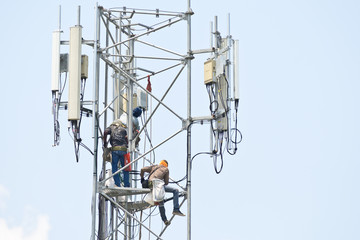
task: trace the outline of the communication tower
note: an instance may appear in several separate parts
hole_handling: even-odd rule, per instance
[[[237,152],[237,144],[243,139],[237,127],[237,112],[239,103],[238,70],[238,41],[232,39],[229,26],[226,38],[218,31],[217,16],[211,24],[211,43],[209,48],[193,50],[191,44],[191,17],[193,13],[189,0],[187,10],[183,12],[164,11],[157,9],[152,10],[121,7],[107,8],[95,5],[95,35],[93,40],[83,39],[79,7],[77,24],[70,28],[70,40],[61,40],[61,12],[59,7],[59,28],[53,32],[52,57],[52,101],[54,121],[54,147],[60,144],[60,135],[59,110],[67,110],[69,124],[72,131],[75,149],[76,160],[79,161],[79,147],[84,147],[93,154],[92,230],[91,239],[146,239],[144,232],[148,232],[148,239],[161,239],[168,225],[157,232],[149,223],[150,217],[143,217],[145,211],[152,213],[156,207],[144,201],[144,196],[151,191],[140,187],[138,173],[141,167],[156,164],[153,152],[163,144],[169,144],[181,132],[186,132],[186,169],[184,182],[172,180],[181,191],[180,205],[187,204],[187,239],[191,240],[191,166],[194,156],[191,151],[192,125],[199,123],[210,123],[210,149],[208,153],[216,161],[220,159],[220,169],[215,165],[216,173],[221,172],[224,150],[233,155]],[[104,130],[111,122],[122,117],[127,122],[130,160],[124,167],[120,167],[116,174],[121,174],[122,170],[131,167],[131,187],[117,187],[112,182],[113,174],[108,169],[106,149],[100,149]],[[191,110],[192,73],[191,64],[196,54],[208,54],[209,58],[204,64],[204,84],[208,92],[210,109],[209,116],[193,116]],[[163,117],[165,111],[175,119],[171,124],[178,128],[155,145],[152,141],[152,136],[158,133],[151,130],[152,119]],[[165,99],[174,86],[181,79],[186,79],[186,91],[181,102],[186,103],[186,116],[182,116],[181,111],[168,105]],[[91,117],[94,144],[93,151],[82,143],[80,131],[82,117]],[[184,51],[175,46],[169,48],[161,45],[171,41],[173,27],[177,25],[184,42]],[[130,131],[133,127],[132,110],[139,106],[143,111],[141,128],[136,136]],[[81,54],[84,47],[93,48],[93,75],[88,74],[89,56]],[[93,100],[84,100],[86,81],[89,77],[93,83]],[[151,84],[160,82],[164,89],[162,93],[152,91]],[[64,45],[69,45],[69,53],[62,53],[61,49]],[[167,31],[167,34],[152,38],[158,31]],[[62,96],[67,86],[68,98]],[[161,77],[165,72],[169,72],[166,78]],[[227,25],[230,26],[230,16]]]

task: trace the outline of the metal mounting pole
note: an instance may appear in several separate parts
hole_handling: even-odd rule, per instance
[[[191,14],[192,16],[191,3],[190,5],[191,0],[188,0],[187,21],[187,115],[188,119],[187,136],[187,240],[191,240],[191,61],[192,57],[191,50]]]
[[[96,6],[96,20],[95,18],[96,26],[95,32],[94,51],[94,90],[93,95],[94,93],[93,99],[94,97],[93,106],[93,126],[94,134],[93,132],[94,138],[94,149],[93,172],[93,183],[92,206],[92,231],[91,240],[95,240],[96,213],[96,206],[97,184],[97,164],[98,142],[98,131],[99,125],[98,118],[99,104],[98,106],[99,98],[99,60],[100,60],[98,52],[98,47],[100,35],[100,11],[97,3]]]

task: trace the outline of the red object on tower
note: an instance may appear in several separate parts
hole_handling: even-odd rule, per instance
[[[147,90],[150,92],[152,91],[150,79],[150,75],[148,75],[148,83],[146,89]]]

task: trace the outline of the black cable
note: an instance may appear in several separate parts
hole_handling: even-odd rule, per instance
[[[68,132],[74,143],[74,146],[76,159],[77,163],[79,159],[78,155],[78,151],[79,152],[77,147],[76,144],[77,143],[76,138],[72,136],[70,133],[70,126],[68,129]],[[73,123],[71,123],[71,126],[73,134],[75,137],[73,127]]]
[[[58,99],[59,103],[60,103],[63,92],[67,81],[67,71],[65,74],[65,80],[63,86],[61,90],[61,92],[59,92],[59,101]]]
[[[59,145],[60,141],[60,127],[59,120],[58,122],[56,115],[57,117],[58,112],[56,107],[58,103],[56,98],[56,94],[53,94],[52,102],[53,104],[53,110],[52,108],[53,113],[54,127],[54,135],[55,133],[54,141],[54,145]]]
[[[95,154],[89,149],[91,148],[89,148],[84,144],[81,142],[80,141],[80,146],[84,147],[85,149],[89,151],[93,156]]]
[[[237,120],[238,122],[237,113],[237,106],[236,108],[236,115],[235,124],[235,128],[232,128],[231,131],[234,132],[235,130],[235,140],[231,139],[233,138],[231,137],[230,141],[235,144],[235,147],[233,152],[232,153],[229,151],[229,147],[227,147],[227,150],[230,155],[235,155],[237,150],[237,144],[238,144],[242,141],[243,137],[241,132],[237,127]],[[237,140],[238,134],[239,136],[239,140]]]
[[[53,105],[54,123],[55,140],[56,139],[55,145],[59,145],[60,141],[60,125],[59,121],[55,119],[55,115],[59,114],[58,113],[58,111],[56,111],[56,105],[60,104],[62,95],[63,92],[66,84],[67,78],[67,71],[65,74],[65,79],[64,83],[62,87],[60,86],[59,98],[57,100],[54,94],[53,101]],[[60,76],[60,83],[61,81],[61,74]]]
[[[240,136],[239,144],[242,140],[242,135],[240,130],[238,129],[237,128],[237,123],[238,117],[237,119],[238,105],[238,100],[235,100],[235,112],[236,110],[235,117],[235,128],[232,128],[227,131],[226,144],[226,148],[227,152],[231,155],[235,155],[237,151],[237,136],[239,132]],[[230,120],[228,116],[229,109],[226,109],[225,112],[226,120],[229,127],[230,125]],[[230,142],[235,143],[235,147],[233,152],[230,152],[229,146],[230,148]],[[230,132],[232,132],[235,131],[235,141],[232,140]],[[223,76],[227,84],[228,86],[229,84],[229,83],[226,77],[226,75],[227,74],[223,73]],[[224,101],[221,90],[220,92],[220,96],[223,104],[225,107]]]
[[[80,130],[83,113],[82,115],[82,109],[80,109],[80,117],[78,125],[73,123],[77,123],[75,122],[71,122],[72,130],[74,136],[73,141],[74,139],[74,144],[76,159],[78,163],[79,159],[79,152],[80,146],[81,146],[87,150],[93,155],[95,154],[90,150],[90,148],[85,145],[80,137]],[[80,100],[82,103],[84,96],[86,84],[86,79],[82,77],[81,81]],[[77,147],[76,145],[77,142]]]
[[[209,84],[207,85],[206,85],[209,98],[210,103],[209,108],[212,115],[214,116],[217,110],[219,105],[218,106],[218,101],[212,99],[215,98],[214,88],[214,84]],[[214,137],[216,137],[216,136],[213,124],[214,120],[211,120],[210,123],[212,132]],[[216,108],[214,109],[212,109],[212,104],[216,102]],[[211,88],[211,93],[210,90],[210,86]],[[212,96],[211,94],[212,92]]]
[[[209,108],[212,115],[214,115],[217,110],[219,106],[219,105],[218,101],[214,99],[213,101],[213,99],[215,94],[214,93],[213,89],[213,85],[207,84],[209,85],[206,85],[209,97],[210,103]],[[210,91],[210,86],[212,89],[211,93]],[[211,94],[212,92],[213,96],[211,96]]]
[[[153,215],[153,213],[156,209],[157,208],[155,205],[154,209],[149,213],[151,214],[148,214],[144,213],[148,216],[141,222],[143,223],[151,216],[155,216],[159,214],[159,213]]]
[[[191,162],[193,161],[196,156],[203,154],[213,155],[213,153],[209,152],[200,152],[196,154],[192,157]]]
[[[201,154],[206,154],[213,155],[213,153],[209,152],[200,152],[196,154],[191,158],[191,164],[192,162],[196,156],[200,155]],[[183,178],[177,181],[169,181],[169,183],[173,184],[177,184],[181,182],[187,178],[187,176],[186,174]]]
[[[223,134],[222,132],[221,137],[219,137],[220,141],[219,142],[219,154],[221,158],[220,160],[221,160],[220,170],[218,170],[217,165],[218,165],[217,163],[217,159],[218,155],[217,153],[213,159],[214,167],[216,173],[218,174],[222,171],[223,167],[223,154],[222,150],[223,138]]]
[[[181,179],[177,181],[169,181],[169,183],[173,184],[177,184],[183,181],[187,178],[187,175],[185,176]]]

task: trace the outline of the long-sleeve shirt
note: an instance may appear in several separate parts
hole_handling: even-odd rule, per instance
[[[111,127],[106,128],[104,132],[104,137],[106,138],[107,135],[110,135],[110,143],[113,147],[116,146],[122,146],[127,147],[128,143],[127,134],[127,130],[118,123],[116,125],[114,121],[114,123],[109,126]]]
[[[144,167],[142,168],[140,174],[141,178],[145,177],[144,176],[144,173],[147,172],[152,175],[149,177],[149,181],[151,181],[154,179],[159,179],[164,180],[166,186],[169,182],[169,169],[166,167],[162,165],[152,165],[154,166],[150,166]]]

